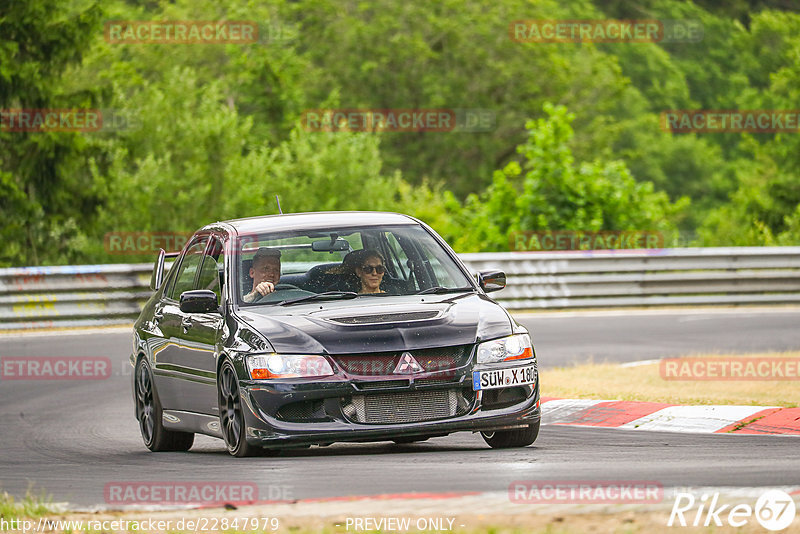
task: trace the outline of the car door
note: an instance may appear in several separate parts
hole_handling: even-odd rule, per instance
[[[180,293],[194,288],[195,281],[208,243],[208,236],[199,236],[194,238],[178,261],[176,276],[172,279],[171,286],[165,290],[164,297],[155,310],[154,318],[158,321],[164,340],[163,344],[153,351],[153,372],[159,399],[163,408],[170,410],[186,410],[183,389],[184,382],[183,377],[185,373],[181,366],[182,339],[184,324],[188,319],[180,310],[179,303]]]
[[[203,313],[193,313],[181,312],[181,320],[179,362],[183,410],[187,411],[212,415],[218,415],[218,405],[216,379],[217,345],[222,333],[223,315],[219,310]],[[218,237],[212,237],[203,257],[193,289],[206,289],[216,292],[218,306],[221,301],[222,287],[224,279],[224,262],[222,242]]]

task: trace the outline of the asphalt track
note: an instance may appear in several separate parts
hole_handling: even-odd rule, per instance
[[[666,487],[699,486],[755,487],[800,484],[800,463],[797,437],[677,434],[543,425],[538,441],[530,448],[501,451],[489,449],[478,435],[458,434],[414,445],[374,444],[342,444],[285,453],[278,458],[231,459],[219,440],[199,436],[191,452],[150,454],[142,444],[132,412],[130,369],[126,364],[131,338],[129,333],[117,331],[0,337],[0,357],[39,356],[110,356],[114,366],[110,379],[91,381],[2,381],[0,394],[0,489],[21,497],[29,488],[51,495],[53,500],[76,506],[104,505],[104,488],[108,483],[140,481],[231,481],[256,483],[260,499],[271,500],[419,492],[506,491],[515,480],[643,480],[659,482]],[[629,361],[702,352],[738,353],[774,350],[800,350],[800,309],[782,310],[720,310],[657,312],[536,314],[518,316],[533,332],[541,365],[549,366],[581,361]]]

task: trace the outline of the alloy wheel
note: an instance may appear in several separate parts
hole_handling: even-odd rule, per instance
[[[153,440],[155,427],[154,414],[155,410],[152,383],[149,372],[146,365],[139,364],[136,380],[136,391],[137,411],[141,433],[144,439],[145,443],[150,444]]]
[[[241,410],[241,399],[237,382],[234,370],[228,365],[223,366],[220,381],[220,408],[222,432],[226,443],[230,449],[235,449],[239,443],[242,429]]]

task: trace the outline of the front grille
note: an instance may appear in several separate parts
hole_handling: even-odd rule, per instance
[[[380,381],[360,382],[355,382],[356,387],[363,390],[370,389],[377,389],[393,387],[405,387],[409,386],[409,380],[378,380]]]
[[[393,322],[416,321],[430,319],[434,318],[439,315],[439,311],[425,311],[423,312],[416,312],[394,313],[374,315],[367,315],[331,318],[330,320],[342,324],[358,325],[369,324],[376,324]]]
[[[527,399],[532,393],[534,389],[530,386],[517,386],[515,387],[492,389],[484,391],[482,399],[482,409],[499,409],[515,405]]]
[[[453,383],[456,378],[455,377],[451,378],[424,378],[415,380],[416,385],[417,384],[431,385],[448,384]]]
[[[287,404],[281,407],[277,413],[277,417],[283,421],[292,422],[299,422],[322,421],[329,419],[324,409],[324,405],[322,400],[314,401],[303,401]]]
[[[470,389],[449,389],[400,393],[374,394],[353,396],[348,403],[343,406],[343,411],[346,416],[355,422],[369,424],[386,424],[409,423],[443,419],[466,414],[474,401],[474,394]]]
[[[337,364],[349,374],[365,376],[380,376],[393,374],[399,360],[404,351],[388,352],[336,355],[332,355]],[[444,347],[409,351],[426,372],[434,372],[454,369],[462,367],[468,363],[472,346],[467,344],[462,346]]]

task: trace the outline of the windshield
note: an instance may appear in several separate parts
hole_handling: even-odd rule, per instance
[[[424,228],[418,225],[335,228],[321,230],[289,231],[258,234],[241,237],[238,249],[238,296],[240,305],[284,305],[308,301],[322,302],[337,299],[416,294],[422,292],[468,291],[473,289],[470,281],[444,249]]]

